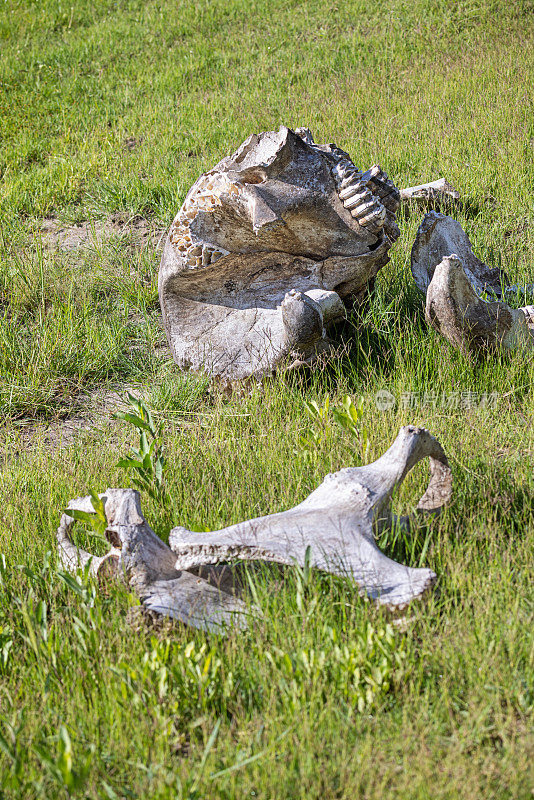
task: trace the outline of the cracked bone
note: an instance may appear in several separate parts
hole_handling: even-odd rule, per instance
[[[308,129],[281,129],[251,136],[235,152],[200,177],[188,193],[169,231],[159,271],[159,292],[163,321],[173,358],[184,369],[202,370],[231,382],[270,373],[296,358],[310,363],[330,346],[324,329],[344,314],[344,303],[351,307],[365,300],[378,270],[389,261],[388,251],[399,234],[394,215],[399,203],[399,191],[378,165],[365,172],[358,171],[348,155],[332,144],[317,145]],[[314,304],[318,305],[323,319],[321,327]],[[286,306],[293,304],[294,315]]]
[[[385,556],[376,545],[372,529],[393,523],[390,511],[391,494],[414,465],[428,456],[430,460],[430,483],[417,508],[422,513],[435,513],[450,499],[452,491],[451,471],[443,449],[436,439],[425,429],[408,426],[402,428],[390,448],[375,462],[362,467],[348,468],[326,476],[322,484],[301,503],[287,511],[243,522],[221,530],[208,533],[196,533],[179,526],[170,532],[169,544],[175,555],[176,568],[180,570],[237,559],[274,561],[283,564],[304,564],[309,547],[311,566],[347,578],[355,583],[360,593],[391,609],[401,609],[431,588],[437,578],[430,569],[406,567]]]
[[[492,268],[481,261],[474,255],[471,242],[459,223],[453,218],[431,210],[424,218],[418,229],[411,253],[411,269],[416,284],[420,290],[426,293],[436,267],[446,256],[457,255],[462,262],[467,278],[477,294],[490,293],[500,298],[502,294],[502,284],[510,283],[505,273],[497,268]]]
[[[428,322],[454,345],[464,352],[479,353],[500,347],[511,350],[521,347],[534,347],[534,326],[529,325],[531,309],[534,323],[534,307],[514,309],[502,302],[487,302],[480,298],[474,290],[462,261],[455,253],[444,258],[435,268],[432,279],[427,291],[425,316]]]
[[[142,515],[138,491],[128,489],[108,489],[100,496],[103,501],[108,525],[105,535],[113,546],[105,556],[97,557],[73,544],[71,536],[74,519],[68,515],[68,510],[94,512],[90,496],[71,501],[61,519],[57,535],[60,562],[65,569],[72,573],[85,568],[99,579],[124,576],[147,609],[179,620],[193,627],[210,631],[222,631],[231,626],[242,630],[246,625],[246,606],[239,599],[216,588],[207,581],[188,572],[175,569],[176,558],[170,549],[151,529]]]
[[[407,202],[414,201],[421,206],[442,206],[446,207],[459,204],[460,200],[460,194],[445,178],[441,178],[432,182],[405,188],[400,190],[400,198],[402,202]]]

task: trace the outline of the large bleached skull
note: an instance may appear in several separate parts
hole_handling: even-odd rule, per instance
[[[262,375],[295,361],[312,361],[331,346],[325,331],[330,323],[344,316],[346,305],[361,302],[379,269],[389,261],[388,251],[399,234],[394,215],[401,199],[398,189],[377,165],[364,173],[356,168],[347,154],[332,144],[316,145],[308,129],[281,129],[250,136],[237,150],[199,178],[189,192],[169,231],[160,267],[159,293],[164,325],[174,359],[183,368],[202,370],[230,381]]]

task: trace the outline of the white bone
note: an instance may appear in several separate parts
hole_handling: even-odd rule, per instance
[[[500,347],[510,350],[523,346],[530,348],[534,346],[534,332],[530,330],[527,321],[526,309],[514,309],[502,302],[486,302],[478,296],[469,280],[461,260],[455,253],[446,257],[435,267],[432,280],[427,290],[426,305],[426,320],[448,339],[453,345],[466,352],[479,353]]]
[[[360,593],[366,593],[378,603],[391,608],[402,608],[428,590],[437,578],[430,569],[406,567],[388,558],[378,549],[373,536],[373,527],[390,524],[392,519],[389,508],[392,493],[416,463],[428,456],[430,460],[430,483],[417,508],[420,512],[435,513],[449,500],[452,492],[452,475],[447,459],[439,443],[424,429],[408,426],[402,428],[393,444],[381,458],[366,466],[344,469],[325,478],[322,484],[300,504],[284,512],[246,521],[215,532],[196,533],[179,526],[170,532],[169,544],[176,555],[176,568],[182,569],[236,559],[274,561],[279,563],[304,565],[309,547],[311,566],[349,578],[358,586]]]
[[[319,289],[338,294],[336,318],[341,315],[340,301],[356,308],[368,295],[368,287],[388,258],[388,251],[400,234],[394,218],[396,188],[379,167],[367,171],[365,182],[347,154],[334,145],[316,145],[308,129],[281,129],[254,135],[197,181],[188,193],[165,245],[159,273],[159,293],[163,322],[174,360],[183,368],[204,371],[228,383],[265,375],[294,363],[312,363],[331,346],[307,293]],[[389,191],[385,218],[376,192]],[[339,194],[348,178],[351,187],[343,209]],[[205,246],[202,256],[188,252],[192,243]],[[332,318],[327,312],[322,319],[327,326]],[[189,220],[188,228],[180,222],[186,215]],[[291,289],[302,294],[289,296]]]
[[[420,204],[442,202],[446,204],[457,203],[460,201],[460,194],[444,177],[432,182],[405,188],[400,190],[400,197],[402,202],[416,201]]]
[[[168,546],[156,536],[146,522],[141,511],[138,492],[130,489],[107,489],[100,497],[103,501],[108,524],[106,535],[113,545],[109,553],[99,559],[72,543],[71,535],[74,519],[68,515],[69,508],[91,513],[93,509],[91,498],[87,497],[71,501],[61,519],[57,534],[60,561],[64,568],[75,573],[78,568],[87,568],[95,576],[123,574],[146,607],[160,614],[174,618],[194,627],[206,630],[222,631],[228,625],[240,629],[246,626],[245,605],[238,599],[219,590],[206,581],[175,567],[176,558]]]

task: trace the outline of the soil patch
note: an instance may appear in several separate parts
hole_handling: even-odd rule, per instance
[[[149,247],[160,250],[163,248],[167,230],[141,217],[127,218],[120,215],[114,215],[108,219],[102,220],[87,220],[81,223],[70,226],[55,218],[45,220],[41,226],[40,231],[43,243],[47,248],[70,251],[82,248],[91,248],[113,239],[120,239],[125,245],[139,249]]]
[[[83,395],[78,399],[79,409],[72,415],[39,423],[33,422],[21,428],[20,439],[21,450],[32,450],[42,442],[47,449],[65,448],[72,445],[77,435],[84,431],[88,431],[108,422],[117,411],[122,411],[129,408],[126,398],[126,391],[139,397],[143,395],[143,387],[133,384],[123,384],[115,386],[100,387]]]

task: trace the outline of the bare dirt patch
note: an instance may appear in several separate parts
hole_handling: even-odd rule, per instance
[[[31,450],[43,445],[47,449],[52,450],[71,446],[80,433],[96,429],[108,422],[117,411],[122,411],[128,408],[126,393],[129,392],[139,397],[143,395],[143,387],[136,384],[123,384],[115,386],[99,387],[81,396],[78,400],[78,410],[73,414],[44,422],[37,423],[33,421],[29,424],[21,427],[19,442],[23,450]]]
[[[43,243],[48,249],[58,249],[67,251],[98,246],[107,241],[119,239],[126,246],[142,249],[146,247],[151,247],[155,249],[162,249],[167,231],[159,226],[142,217],[127,218],[121,215],[114,215],[108,219],[100,220],[89,220],[70,226],[56,218],[51,218],[44,221],[40,228],[40,232]]]

